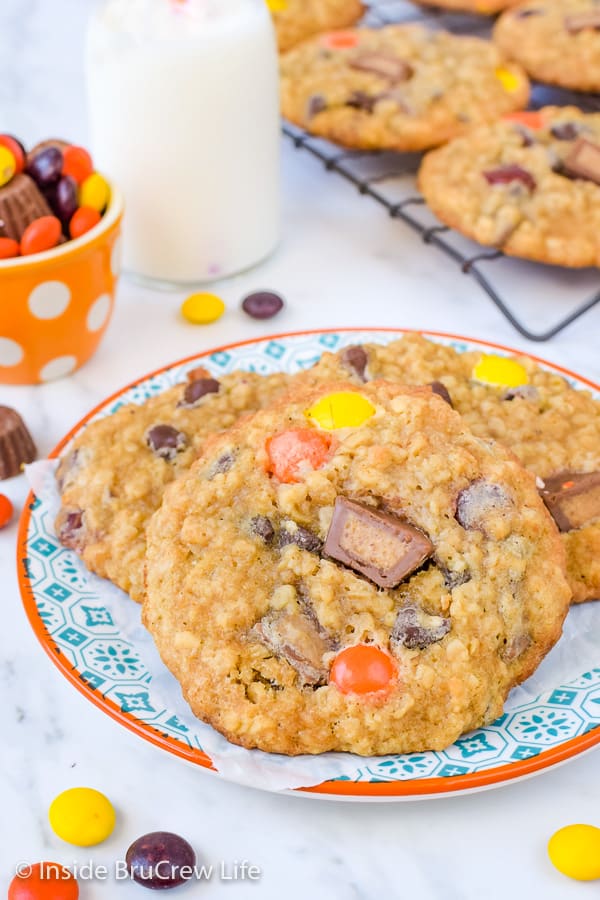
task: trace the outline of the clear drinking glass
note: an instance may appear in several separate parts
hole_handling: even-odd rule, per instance
[[[96,166],[120,187],[125,197],[124,242],[124,269],[144,278],[175,285],[211,281],[247,269],[268,255],[277,243],[280,228],[279,117],[277,55],[271,19],[264,0],[103,0],[90,21],[86,52],[91,144]]]

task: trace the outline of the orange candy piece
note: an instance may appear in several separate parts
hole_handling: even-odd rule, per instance
[[[15,159],[16,167],[15,173],[19,174],[23,172],[25,167],[25,157],[22,148],[18,142],[18,141],[9,135],[4,134],[0,134],[0,146],[3,146],[11,152]]]
[[[272,472],[281,483],[293,483],[302,480],[304,470],[314,470],[319,468],[327,461],[333,441],[331,436],[309,429],[291,429],[275,436],[266,441],[266,450],[269,457],[269,464],[268,471]]]
[[[373,645],[365,644],[359,644],[343,649],[336,657],[331,668],[329,680],[344,694],[370,694],[388,692],[397,680],[397,665],[388,653]]]
[[[330,49],[350,49],[357,46],[359,42],[359,37],[354,31],[338,31],[336,32],[332,32],[322,35],[320,42]]]
[[[12,518],[14,510],[13,504],[7,496],[0,494],[0,529],[6,526]]]
[[[19,872],[12,880],[8,889],[8,900],[79,900],[79,889],[77,880],[69,870],[60,863],[48,862],[41,862],[30,865],[20,864]]]
[[[80,185],[92,174],[94,170],[92,158],[88,151],[82,147],[74,145],[70,145],[63,150],[63,175],[69,175]]]
[[[535,130],[539,130],[544,127],[545,123],[544,117],[542,115],[539,111],[533,111],[528,110],[524,111],[517,111],[506,114],[503,118],[504,121],[513,121]]]
[[[102,216],[97,210],[90,207],[81,207],[76,210],[71,219],[69,225],[69,230],[70,236],[74,239],[81,236],[86,233],[97,224],[101,221]]]
[[[19,242],[10,238],[0,237],[0,260],[13,258],[20,255],[20,249]]]
[[[21,238],[20,248],[22,255],[30,255],[48,250],[54,248],[58,243],[60,239],[62,231],[62,226],[60,220],[53,216],[43,216],[31,222],[24,232]]]

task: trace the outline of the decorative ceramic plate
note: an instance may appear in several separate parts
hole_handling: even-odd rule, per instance
[[[156,656],[144,656],[146,644],[135,631],[123,630],[115,603],[115,588],[89,575],[72,552],[58,545],[48,507],[32,494],[21,519],[18,553],[21,593],[29,620],[40,642],[62,674],[92,702],[125,727],[164,750],[197,765],[215,769],[202,746],[207,727],[185,713],[175,685],[165,695],[163,666]],[[405,799],[484,789],[540,772],[578,755],[600,742],[600,654],[579,673],[578,668],[563,684],[560,678],[537,697],[525,696],[525,702],[507,707],[508,711],[493,724],[461,738],[444,752],[429,752],[364,760],[354,756],[357,766],[352,773],[300,790],[336,798]],[[185,379],[185,372],[201,363],[217,376],[240,367],[266,374],[278,370],[293,372],[312,365],[325,350],[335,350],[352,343],[372,341],[388,343],[403,332],[396,330],[347,330],[280,335],[223,347],[162,369],[123,389],[95,409],[65,437],[51,455],[55,458],[89,421],[112,414],[125,402],[139,403]],[[451,335],[426,333],[430,338],[462,351],[493,348],[500,353],[516,352],[508,348]],[[538,359],[543,366],[564,376],[576,387],[600,391],[599,385]],[[117,606],[129,603],[120,595]]]

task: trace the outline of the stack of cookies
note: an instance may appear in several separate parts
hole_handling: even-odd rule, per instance
[[[282,112],[289,121],[315,135],[356,150],[429,151],[419,171],[419,186],[426,201],[441,221],[480,243],[518,257],[569,267],[600,266],[600,113],[586,114],[576,107],[547,107],[536,112],[524,112],[530,97],[530,79],[579,91],[600,92],[600,11],[596,0],[435,0],[436,7],[488,14],[501,12],[490,41],[428,29],[418,25],[390,25],[377,29],[363,27],[319,33],[291,48],[281,59]],[[337,28],[347,24],[339,16],[343,2],[320,5],[338,10]],[[353,3],[345,4],[350,19],[358,13]],[[294,15],[291,1],[287,15]]]
[[[465,732],[496,720],[511,688],[529,676],[558,639],[569,604],[600,597],[600,403],[527,359],[458,352],[414,334],[389,344],[356,346],[323,357],[314,368],[293,376],[236,372],[217,380],[204,369],[191,370],[187,382],[89,425],[64,455],[57,473],[62,503],[55,527],[63,544],[74,549],[93,572],[111,579],[143,604],[143,620],[194,713],[242,746],[293,755],[337,750],[369,755],[443,749]]]

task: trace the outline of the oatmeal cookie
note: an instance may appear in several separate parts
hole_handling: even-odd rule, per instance
[[[417,24],[323,34],[285,54],[281,61],[283,114],[287,119],[312,133],[351,148],[417,151],[442,144],[477,123],[492,121],[503,114],[526,106],[529,95],[528,79],[521,67],[507,60],[492,43],[480,39],[427,30]]]
[[[481,127],[426,156],[419,172],[419,186],[430,208],[445,223],[481,244],[501,249],[509,255],[570,267],[600,266],[600,113],[586,114],[573,107],[547,107],[539,111],[511,115],[496,123]]]
[[[147,521],[160,504],[165,487],[194,460],[207,437],[232,425],[240,416],[266,406],[287,387],[288,377],[280,373],[264,377],[252,373],[236,372],[216,380],[204,369],[191,370],[188,383],[176,386],[140,405],[130,404],[110,415],[89,425],[75,441],[61,460],[57,473],[61,497],[61,508],[56,521],[56,531],[61,542],[77,552],[91,571],[112,581],[140,602],[144,593],[143,574]]]
[[[384,346],[374,344],[347,348],[337,354],[326,353],[315,368],[299,376],[305,382],[312,383],[350,377],[357,385],[371,379],[385,379],[396,383],[428,384],[458,411],[476,436],[504,443],[537,478],[542,495],[557,521],[567,553],[568,575],[574,603],[600,598],[600,402],[587,391],[573,389],[564,378],[541,368],[526,356],[504,358],[475,351],[462,353],[413,333]]]
[[[280,52],[284,52],[306,39],[321,32],[353,26],[364,14],[364,4],[358,0],[267,0],[267,4],[272,13]]]
[[[272,408],[258,413],[207,443],[202,457],[169,488],[148,529],[147,590],[142,616],[165,663],[176,676],[194,713],[242,746],[293,755],[337,750],[369,755],[445,748],[464,732],[497,719],[509,689],[528,676],[559,637],[571,594],[564,573],[564,551],[555,527],[537,491],[535,480],[503,446],[474,436],[445,401],[426,388],[409,388],[376,381],[358,386],[345,382],[295,390]]]
[[[532,77],[539,81],[581,91],[600,92],[600,7],[595,0],[528,0],[504,13],[495,26],[494,39],[500,48],[524,67]]]

